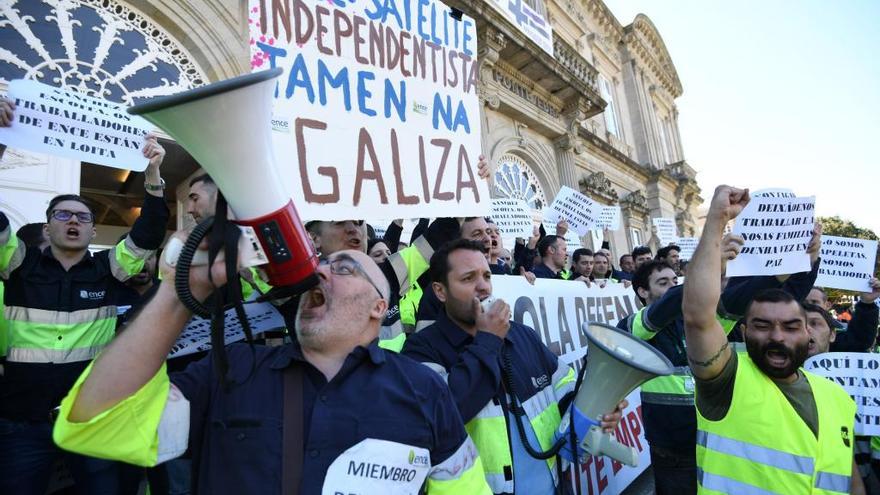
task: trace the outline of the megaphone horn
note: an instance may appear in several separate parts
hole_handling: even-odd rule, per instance
[[[579,439],[582,448],[593,455],[605,455],[630,466],[637,466],[638,454],[635,448],[625,446],[613,439],[609,433],[603,433],[597,418],[614,409],[620,401],[641,384],[655,377],[671,375],[674,370],[672,363],[662,354],[649,344],[631,334],[601,323],[587,322],[581,327],[589,341],[584,381],[578,391],[573,404],[571,420],[575,427],[575,431],[586,431],[585,437]]]
[[[271,285],[307,287],[314,284],[318,260],[308,236],[279,174],[273,149],[270,123],[275,79],[283,73],[280,67],[214,83],[174,95],[155,98],[127,109],[129,113],[142,116],[168,133],[206,170],[221,191],[235,215],[237,224],[253,228],[260,245],[268,260],[266,271]]]

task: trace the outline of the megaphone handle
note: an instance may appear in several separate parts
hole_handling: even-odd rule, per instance
[[[603,433],[600,427],[593,426],[589,431],[586,436],[584,443],[584,448],[593,455],[603,455],[611,458],[629,466],[636,467],[638,464],[638,454],[635,448],[629,447],[620,443],[609,433]]]

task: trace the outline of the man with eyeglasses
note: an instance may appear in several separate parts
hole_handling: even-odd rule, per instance
[[[280,495],[293,483],[303,495],[338,493],[367,495],[392,493],[463,494],[488,495],[478,451],[468,436],[448,388],[432,370],[378,347],[379,330],[388,306],[389,285],[379,267],[360,250],[343,250],[326,257],[318,267],[319,284],[300,297],[295,325],[296,341],[279,347],[256,347],[233,343],[228,349],[232,385],[223,385],[209,356],[178,373],[167,374],[164,359],[191,315],[177,298],[172,277],[166,275],[155,297],[82,376],[62,403],[54,438],[63,448],[140,465],[154,465],[181,454],[190,444],[199,463],[193,493],[219,495],[252,493]],[[214,289],[205,266],[193,268],[189,284],[195,297],[203,299]],[[213,283],[223,285],[222,256],[214,264]],[[287,399],[298,390],[299,402]],[[162,259],[163,273],[172,273]]]
[[[12,232],[8,218],[0,211],[0,276],[5,284],[5,313],[9,322],[7,356],[0,384],[0,493],[45,494],[52,463],[64,453],[52,443],[50,415],[87,365],[114,338],[117,312],[115,299],[124,289],[123,281],[141,271],[145,261],[161,244],[170,213],[164,200],[160,168],[165,152],[155,136],[147,135],[142,152],[150,161],[145,173],[146,195],[140,216],[125,239],[111,249],[91,254],[87,248],[96,235],[94,215],[82,197],[70,194],[57,196],[50,201],[43,230],[49,244],[46,248],[28,247]],[[80,491],[91,494],[118,493],[118,471],[114,462],[67,454],[66,460]],[[10,101],[0,99],[0,125],[11,125],[13,106]]]

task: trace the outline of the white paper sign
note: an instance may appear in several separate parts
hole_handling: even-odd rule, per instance
[[[500,12],[531,40],[552,56],[554,55],[552,28],[550,24],[542,14],[532,9],[528,4],[526,0],[487,0],[486,2]]]
[[[820,265],[817,279],[815,285],[822,287],[842,289],[863,292],[870,292],[870,280],[874,273],[878,241],[823,235],[820,253]]]
[[[277,7],[282,3],[249,0],[251,67],[256,70],[282,66],[284,73],[277,82],[273,112],[273,138],[282,178],[289,178],[288,188],[302,220],[321,220],[475,216],[486,216],[491,212],[488,184],[476,175],[481,151],[481,121],[478,94],[477,26],[469,16],[456,21],[449,7],[438,0],[418,1],[418,17],[405,15],[387,2],[303,0],[288,8]]]
[[[632,288],[619,284],[609,284],[602,289],[594,285],[588,289],[585,284],[551,279],[537,279],[534,286],[517,276],[498,276],[492,275],[493,297],[505,300],[512,308],[512,319],[533,328],[547,347],[565,362],[577,369],[587,349],[587,338],[580,328],[584,322],[592,321],[616,325],[619,319],[637,311],[641,306]],[[634,468],[622,465],[605,457],[588,458],[587,462],[580,464],[582,493],[619,493],[650,465],[650,457],[640,410],[640,394],[638,388],[627,397],[630,406],[623,411],[623,417],[615,434],[619,441],[638,450],[639,454],[639,466]]]
[[[17,79],[9,82],[8,97],[15,102],[14,121],[10,127],[0,127],[0,143],[10,146],[122,169],[142,171],[148,166],[148,160],[141,153],[145,136],[153,127],[141,117],[127,114],[123,105],[83,95],[71,90],[65,90],[34,81]]]
[[[608,229],[614,231],[618,230],[620,227],[621,207],[614,204],[614,206],[602,206],[599,214],[598,225],[599,229]]]
[[[169,353],[169,358],[179,357],[198,352],[206,351],[211,349],[211,324],[209,320],[198,317],[193,317],[176,342]],[[280,329],[285,327],[284,319],[271,303],[251,303],[243,306],[254,335],[267,331]],[[246,339],[241,324],[235,313],[234,309],[226,310],[224,332],[226,345]]]
[[[691,237],[682,237],[677,240],[676,244],[680,249],[679,255],[681,260],[688,261],[692,258],[697,246],[699,242],[699,238]]]
[[[676,243],[678,239],[677,228],[675,220],[671,218],[655,218],[651,220],[656,229],[656,234],[660,243],[660,247],[664,247],[670,244]]]
[[[857,408],[855,426],[855,435],[874,436],[880,436],[880,355],[871,353],[823,353],[812,357],[805,362],[804,368],[814,373],[824,377],[843,387],[855,400]]]
[[[544,220],[555,223],[561,217],[568,221],[570,229],[574,230],[580,236],[585,236],[592,229],[597,228],[601,206],[585,195],[566,186],[563,186],[551,205],[546,209]]]
[[[745,238],[745,243],[738,257],[727,263],[727,276],[740,276],[792,274],[811,270],[807,248],[811,239],[814,221],[815,197],[790,198],[756,197],[751,200],[744,210],[736,219],[732,232]]]
[[[753,198],[760,197],[783,198],[795,198],[796,194],[790,189],[784,188],[768,188],[752,192],[750,195]]]
[[[491,217],[499,229],[503,238],[528,238],[532,236],[534,224],[533,223],[531,210],[525,201],[516,199],[500,198],[492,199],[492,208]]]

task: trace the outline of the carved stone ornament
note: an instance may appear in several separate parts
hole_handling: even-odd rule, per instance
[[[497,160],[498,166],[494,175],[494,186],[493,197],[500,198],[520,199],[526,202],[533,211],[541,211],[548,205],[543,189],[537,177],[524,160],[513,154],[504,154]]]
[[[600,198],[609,203],[616,203],[618,200],[618,193],[614,188],[610,180],[605,176],[604,172],[596,172],[579,181],[581,192],[589,196]]]
[[[94,97],[130,104],[140,99],[177,93],[203,84],[206,77],[194,64],[190,55],[159,26],[139,12],[116,0],[0,0],[0,39],[4,40],[0,53],[0,79],[7,81],[14,79],[32,79],[57,87],[74,90]]]
[[[647,200],[643,193],[639,190],[635,190],[625,195],[619,202],[620,205],[624,214],[629,217],[637,217],[646,218],[649,212]]]
[[[688,211],[684,210],[677,213],[676,216],[676,222],[679,232],[684,233],[689,232],[693,232],[693,229],[690,227],[694,224],[694,220],[692,216]]]

